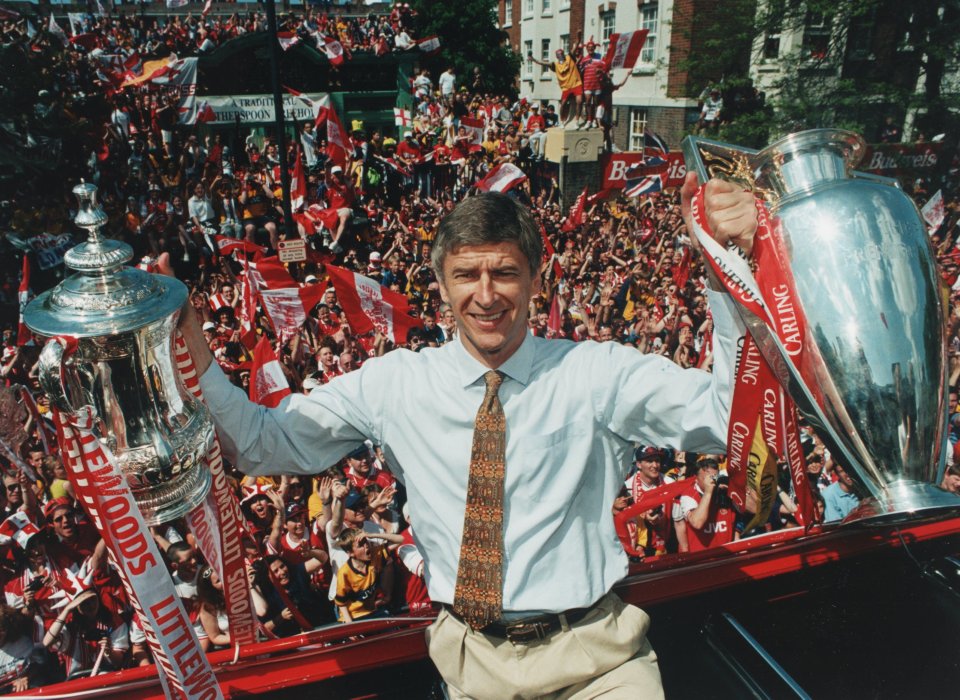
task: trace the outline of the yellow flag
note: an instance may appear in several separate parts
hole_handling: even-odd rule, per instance
[[[777,499],[777,463],[776,456],[765,441],[760,416],[756,424],[747,467],[747,490],[753,489],[756,496],[757,508],[753,518],[744,529],[744,534],[750,531],[755,527],[766,522]]]

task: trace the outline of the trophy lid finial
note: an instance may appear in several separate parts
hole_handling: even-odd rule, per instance
[[[82,273],[104,273],[116,268],[132,259],[134,250],[124,242],[103,238],[100,229],[107,224],[109,219],[106,213],[99,205],[97,199],[97,186],[82,181],[71,190],[77,199],[79,207],[73,223],[88,231],[88,240],[65,253],[65,262],[68,267]]]

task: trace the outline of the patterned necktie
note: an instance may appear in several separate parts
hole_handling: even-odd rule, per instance
[[[479,630],[500,618],[502,609],[502,534],[506,427],[503,409],[497,393],[504,377],[492,369],[484,375],[487,389],[475,421],[460,558],[454,597],[453,610],[475,630]]]

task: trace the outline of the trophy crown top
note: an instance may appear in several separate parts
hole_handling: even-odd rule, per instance
[[[135,331],[176,313],[187,297],[186,288],[176,279],[158,276],[125,264],[133,258],[133,249],[127,243],[103,236],[101,230],[110,220],[98,201],[96,185],[82,181],[71,190],[79,202],[74,224],[88,232],[88,239],[66,252],[64,256],[65,265],[75,272],[54,288],[40,295],[26,307],[24,321],[34,332],[49,336],[65,334],[80,337],[107,337]]]

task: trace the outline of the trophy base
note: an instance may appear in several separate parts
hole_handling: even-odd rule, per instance
[[[845,525],[850,523],[888,525],[892,522],[903,521],[911,521],[949,511],[960,511],[960,495],[949,492],[930,483],[907,480],[899,480],[888,484],[882,496],[866,498],[844,518],[841,524]]]

